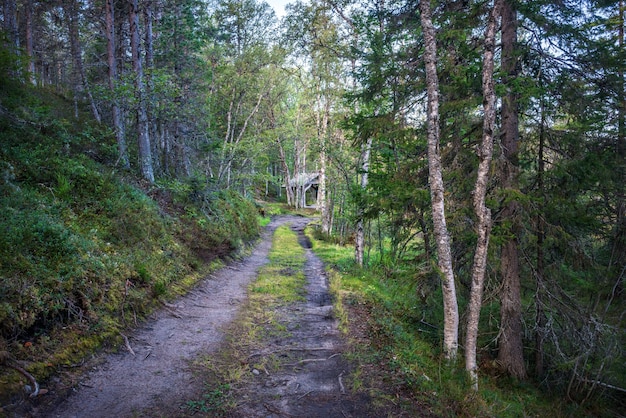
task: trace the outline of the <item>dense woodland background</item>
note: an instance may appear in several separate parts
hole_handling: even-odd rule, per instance
[[[462,354],[476,390],[481,370],[507,375],[555,391],[580,404],[595,402],[623,405],[626,388],[624,281],[626,269],[626,127],[624,1],[473,1],[315,0],[291,3],[280,21],[266,3],[253,0],[3,0],[0,60],[0,349],[19,359],[37,358],[41,340],[66,327],[117,334],[116,317],[130,323],[144,312],[149,298],[185,289],[178,277],[199,277],[199,264],[239,248],[258,233],[255,201],[282,201],[295,208],[314,206],[321,216],[320,233],[326,239],[355,246],[354,264],[376,272],[385,282],[407,283],[413,306],[402,315],[416,326],[437,329],[433,342],[452,364]],[[317,175],[317,195],[308,189],[311,172]],[[30,371],[45,377],[45,366]]]

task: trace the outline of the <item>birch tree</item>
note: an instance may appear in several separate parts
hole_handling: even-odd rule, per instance
[[[116,139],[118,151],[118,160],[121,166],[126,169],[130,169],[125,133],[124,119],[122,115],[122,111],[115,94],[116,85],[118,81],[117,66],[117,62],[115,54],[116,49],[115,22],[115,11],[114,0],[105,0],[105,30],[107,41],[108,86],[112,97],[111,102],[113,127]]]
[[[138,0],[129,0],[129,17],[132,59],[134,75],[135,85],[137,123],[138,139],[139,161],[141,173],[142,177],[150,183],[155,181],[152,161],[151,146],[149,134],[148,119],[145,100],[145,89],[143,67],[140,46],[139,17]]]
[[[364,210],[362,204],[359,203],[357,210],[355,233],[355,261],[359,266],[363,266],[364,260],[365,239],[364,220]],[[360,180],[359,184],[360,190],[363,194],[367,188],[368,182],[369,166],[373,141],[373,137],[369,136],[361,146],[361,153],[359,161]]]
[[[457,358],[459,316],[454,275],[450,245],[450,238],[446,223],[444,197],[444,186],[442,172],[441,157],[439,147],[439,92],[437,70],[437,51],[435,29],[433,25],[429,0],[420,0],[421,22],[424,35],[424,60],[426,72],[427,94],[427,128],[429,177],[434,234],[437,249],[438,261],[438,267],[442,282],[444,317],[444,335],[443,348],[445,356],[449,361],[453,361]]]
[[[478,390],[478,371],[476,358],[478,329],[486,269],[490,234],[492,223],[490,209],[486,207],[485,200],[489,178],[489,174],[493,151],[494,132],[496,111],[495,107],[494,70],[494,60],[496,21],[500,12],[500,0],[496,0],[494,5],[489,15],[484,44],[482,78],[483,100],[483,124],[482,143],[477,151],[479,162],[476,181],[473,193],[473,204],[478,223],[476,228],[478,237],[473,261],[471,290],[468,308],[466,337],[465,344],[465,366],[470,375],[474,390]]]

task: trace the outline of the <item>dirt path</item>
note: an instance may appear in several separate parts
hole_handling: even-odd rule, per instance
[[[195,382],[189,367],[189,362],[201,353],[210,353],[218,349],[223,337],[220,328],[234,319],[241,301],[245,299],[247,286],[256,276],[257,270],[266,263],[273,232],[279,226],[287,222],[302,228],[310,221],[302,217],[285,216],[274,219],[263,232],[261,240],[252,253],[241,262],[232,264],[215,273],[188,294],[161,311],[128,338],[135,355],[124,349],[115,354],[104,355],[91,370],[74,385],[73,392],[67,399],[54,407],[55,400],[54,382],[51,382],[51,392],[27,413],[15,416],[78,418],[119,417],[141,416],[144,410],[159,410],[161,406],[168,407],[187,399]]]
[[[282,308],[277,312],[280,322],[286,329],[285,337],[267,342],[261,351],[254,353],[249,360],[251,364],[266,356],[271,356],[274,367],[269,372],[267,368],[256,372],[252,382],[237,390],[238,406],[231,416],[240,418],[273,417],[331,418],[336,417],[385,417],[388,413],[374,410],[367,395],[350,392],[348,381],[352,367],[343,357],[345,345],[338,328],[338,322],[333,313],[333,307],[323,263],[310,250],[311,245],[303,231],[305,224],[292,224],[292,229],[298,233],[300,243],[306,250],[307,260],[305,266],[306,284],[306,301],[291,304]]]

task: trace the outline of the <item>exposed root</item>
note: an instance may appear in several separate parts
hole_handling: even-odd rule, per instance
[[[290,348],[279,349],[265,352],[259,352],[250,354],[247,358],[249,360],[255,357],[262,357],[284,352],[297,351],[313,352],[314,351],[331,351],[331,348],[319,347],[312,348],[300,347],[294,347]]]
[[[181,318],[183,317],[172,309],[164,305],[164,310],[165,310],[173,316],[179,319],[183,319]]]
[[[5,351],[0,351],[0,364],[15,370],[27,378],[32,385],[35,390],[29,395],[32,399],[40,394],[40,389],[39,385],[34,377],[17,363],[11,356],[9,352]]]
[[[276,414],[280,416],[292,417],[296,417],[295,416],[282,411],[275,407],[267,403],[264,403],[263,405],[266,409],[272,413]]]

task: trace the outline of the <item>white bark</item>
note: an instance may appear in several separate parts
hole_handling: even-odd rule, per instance
[[[107,48],[108,72],[108,84],[113,96],[112,103],[112,109],[113,123],[119,154],[118,160],[123,168],[127,169],[130,168],[125,134],[124,123],[121,110],[115,97],[115,85],[117,81],[117,66],[115,56],[115,21],[114,0],[106,0],[105,6],[106,26]]]
[[[355,261],[359,266],[363,266],[365,241],[364,230],[363,210],[360,201],[357,216],[355,236]],[[360,186],[361,192],[365,192],[368,182],[369,165],[373,140],[371,136],[362,146],[361,161],[361,173]]]
[[[427,112],[427,125],[429,176],[434,233],[437,246],[438,266],[442,281],[443,304],[444,310],[444,335],[443,348],[445,357],[450,361],[454,361],[457,357],[458,345],[458,331],[459,317],[450,244],[450,239],[445,220],[444,187],[442,175],[441,158],[439,148],[439,102],[438,81],[436,68],[437,60],[437,53],[435,31],[432,21],[429,1],[420,0],[421,23],[423,28],[425,51],[424,56],[426,75],[428,101]]]
[[[137,111],[138,144],[139,154],[139,161],[142,177],[150,183],[154,183],[154,176],[150,141],[145,100],[145,89],[143,77],[143,69],[140,51],[139,23],[138,8],[138,0],[129,0],[129,16],[133,69],[135,73],[135,85],[138,102]]]
[[[485,206],[485,199],[489,177],[489,171],[492,159],[495,118],[495,97],[493,73],[494,69],[494,58],[496,23],[499,14],[500,6],[499,0],[495,0],[494,6],[490,13],[485,37],[484,46],[482,79],[484,120],[483,125],[482,143],[478,151],[479,163],[473,198],[474,211],[478,220],[477,229],[478,236],[472,270],[472,283],[468,308],[467,327],[465,346],[465,357],[466,369],[469,373],[474,390],[478,390],[477,343],[478,329],[486,269],[489,239],[492,223],[490,209]]]

